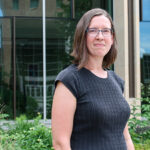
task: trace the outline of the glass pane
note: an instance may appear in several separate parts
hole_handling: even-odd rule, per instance
[[[30,0],[30,8],[38,8],[39,2],[39,0]]]
[[[6,113],[10,115],[10,118],[14,117],[13,116],[13,82],[12,63],[13,65],[12,56],[12,23],[11,19],[0,19],[0,105],[4,105],[3,113]]]
[[[47,107],[48,112],[47,117],[50,118],[51,114],[51,106],[52,98],[54,91],[54,81],[58,73],[64,68],[70,64],[70,57],[69,55],[72,47],[73,35],[76,23],[75,21],[67,20],[55,20],[47,19],[47,25],[46,23],[47,29],[46,31],[47,35],[47,42],[46,40],[47,45],[46,50],[47,70]]]
[[[150,22],[141,22],[140,25],[140,50],[141,66],[141,80],[143,84],[144,88],[143,86],[145,92],[144,92],[145,94],[141,96],[147,97],[149,96],[150,98],[150,93],[148,92],[148,88],[150,85],[150,47],[149,43],[150,39],[150,30],[149,25],[150,27]]]
[[[0,80],[1,86],[6,85],[11,88],[11,94],[7,94],[6,101],[8,103],[7,106],[12,105],[9,113],[13,117],[13,103],[15,100],[13,96],[15,93],[16,97],[16,115],[18,116],[22,114],[26,114],[29,119],[30,119],[37,115],[37,111],[43,113],[43,78],[42,49],[42,7],[42,0],[30,0],[26,1],[14,0],[0,0],[0,18],[5,17],[9,18],[4,23],[4,19],[0,22],[2,25],[1,29],[2,41],[2,48],[0,48],[0,62],[2,62],[0,65],[2,72],[0,75]],[[14,50],[16,53],[16,61],[15,59],[16,75],[15,77],[16,81],[16,92],[13,88],[14,78],[12,78],[14,69],[13,62],[13,54]],[[2,94],[4,95],[3,88],[0,88]],[[15,50],[12,45],[15,45]]]
[[[34,117],[39,112],[43,113],[43,62],[42,39],[42,0],[30,0],[26,1],[16,0],[0,0],[0,17],[6,17],[10,19],[0,19],[0,70],[1,68],[0,77],[0,100],[7,100],[5,102],[7,106],[7,112],[13,117],[13,96],[14,92],[13,87],[13,68],[14,70],[13,61],[13,52],[16,51],[16,92],[16,107],[17,117],[21,114],[26,114],[29,119]],[[72,49],[72,44],[74,31],[78,20],[84,12],[92,8],[97,7],[105,8],[110,11],[112,4],[110,4],[110,0],[106,1],[102,0],[75,0],[75,19],[73,20],[64,18],[71,18],[72,11],[71,2],[70,0],[46,0],[46,14],[47,18],[46,29],[46,44],[47,76],[47,114],[48,118],[50,118],[52,96],[54,91],[54,80],[56,76],[65,66],[69,65],[70,61],[69,53]],[[13,49],[13,45],[15,45],[17,49]],[[14,20],[13,21],[12,16],[14,16]],[[10,94],[3,94],[8,92]]]
[[[148,0],[143,0],[143,20],[148,21],[149,20],[150,22],[150,1]]]
[[[109,9],[112,1],[105,1],[94,0],[96,1],[90,0],[76,0],[75,3],[75,19],[68,19],[62,18],[64,19],[55,18],[47,19],[46,22],[46,28],[47,26],[46,33],[47,38],[46,41],[47,45],[46,47],[47,73],[47,117],[50,118],[51,116],[51,108],[52,98],[54,91],[54,81],[57,75],[60,71],[71,63],[70,53],[72,50],[72,45],[75,28],[79,18],[80,18],[83,13],[92,8],[100,6],[104,8],[106,8],[106,4],[108,5],[107,9],[111,10]],[[64,9],[64,12],[68,10],[70,6],[68,4],[68,9]],[[59,2],[57,7],[59,7]],[[50,9],[51,8],[47,9],[50,10]]]
[[[0,0],[0,7],[2,12],[4,16],[35,16],[39,17],[37,16],[42,16],[42,0],[30,0],[32,1],[28,0],[27,1],[25,0]]]
[[[18,10],[19,8],[19,0],[13,0],[13,9],[14,9]]]
[[[0,48],[2,48],[2,24],[0,24]]]
[[[43,65],[42,60],[43,62],[42,39],[42,20],[40,19],[17,19],[16,22],[16,63],[17,93],[17,114],[20,114],[25,113],[29,119],[34,117],[38,114],[36,113],[39,112],[43,113],[43,83]]]
[[[111,14],[112,14],[112,5],[113,7],[112,2],[112,0],[81,0],[83,1],[79,0],[75,0],[75,16],[76,18],[80,18],[85,12],[93,8],[102,8],[106,10]]]
[[[47,0],[46,3],[46,13],[47,17],[63,17],[67,18],[71,16],[70,14],[71,12],[71,3],[70,1],[72,0]]]

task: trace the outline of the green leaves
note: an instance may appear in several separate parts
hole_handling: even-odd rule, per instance
[[[135,149],[138,150],[149,150],[150,148],[150,98],[142,98],[141,101],[142,104],[141,107],[139,106],[132,105],[131,114],[132,118],[128,120],[130,121],[128,123],[129,127],[129,131],[130,133],[135,146]],[[139,110],[141,110],[141,114],[140,112]]]
[[[41,123],[39,122],[41,118],[40,114],[37,118],[35,118],[33,122],[29,122],[26,118],[27,117],[23,115],[16,119],[16,123],[15,126],[11,127],[10,130],[6,131],[4,130],[0,130],[0,150],[53,150],[52,144],[52,140],[51,129],[46,127]]]

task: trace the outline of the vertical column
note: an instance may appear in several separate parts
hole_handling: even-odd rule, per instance
[[[75,0],[71,0],[71,18],[74,19],[75,19]]]
[[[43,10],[43,17],[42,15],[43,19],[43,118],[45,122],[46,119],[46,25],[45,21],[46,17],[45,19],[46,15],[45,14],[46,11],[45,6],[45,2],[46,0],[41,1],[44,2],[42,4],[43,8],[42,6]]]
[[[133,22],[134,36],[133,34],[134,38],[134,73],[135,71],[134,78],[135,94],[135,98],[140,98],[141,96],[141,87],[140,82],[141,84],[140,78],[141,80],[140,73],[140,46],[139,29],[140,31],[139,26],[139,1],[135,0],[133,0]]]
[[[12,39],[14,40],[15,36],[14,34],[15,32],[11,30],[15,28],[13,27],[14,23],[14,19],[13,18],[5,19],[7,18],[1,20],[2,26],[2,42],[3,58],[3,70],[5,74],[3,78],[4,81],[9,87],[10,85],[11,68],[12,70],[11,65],[12,61],[13,57],[12,58],[13,53],[12,52],[12,48],[15,48],[13,47],[12,46],[14,41],[12,41]]]
[[[118,54],[117,59],[115,63],[115,71],[125,82],[125,92],[124,94],[126,99],[128,100],[129,98],[129,72],[128,55],[128,5],[127,0],[114,0],[113,3],[113,17],[116,31],[118,47]]]
[[[16,117],[16,29],[15,31],[16,27],[16,23],[15,25],[16,21],[15,16],[13,18],[13,102],[14,108],[13,106],[14,112],[14,120]]]

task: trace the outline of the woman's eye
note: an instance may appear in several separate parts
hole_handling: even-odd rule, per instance
[[[108,32],[108,30],[103,30],[103,32]]]
[[[90,32],[97,32],[97,30],[95,29],[91,29]]]
[[[111,31],[107,29],[103,29],[105,30],[102,30],[102,32],[109,33]]]

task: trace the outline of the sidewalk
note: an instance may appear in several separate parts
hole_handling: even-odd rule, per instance
[[[11,120],[10,121],[2,120],[0,122],[0,128],[5,129],[3,130],[8,130],[8,128],[9,130],[8,125],[14,126],[12,125],[15,125],[15,121]],[[51,126],[51,120],[49,119],[45,121],[44,120],[40,120],[40,123],[44,124],[46,127],[50,128]],[[33,122],[35,120],[28,120],[29,122]]]

